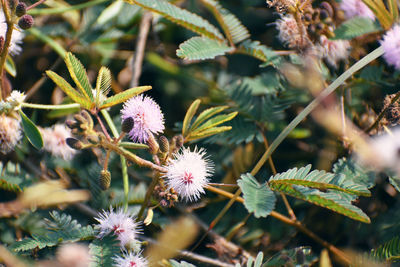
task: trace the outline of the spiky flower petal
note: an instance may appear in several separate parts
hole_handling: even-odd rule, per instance
[[[391,30],[387,31],[383,38],[380,42],[384,50],[384,54],[383,56],[389,65],[393,65],[396,69],[400,70],[400,24],[396,24]]]
[[[340,4],[340,8],[344,11],[345,15],[348,19],[359,16],[369,18],[373,20],[375,20],[375,16],[374,14],[365,3],[361,0],[342,0]]]
[[[129,99],[125,104],[121,112],[123,121],[129,118],[133,118],[134,122],[134,125],[129,134],[130,137],[133,141],[143,143],[149,139],[149,135],[152,134],[162,133],[164,129],[164,117],[158,104],[150,97],[141,95]]]
[[[147,267],[148,265],[148,261],[143,257],[141,255],[130,252],[129,254],[124,252],[123,257],[119,256],[117,256],[113,258],[115,263],[114,266],[117,267]]]
[[[124,248],[136,239],[137,235],[140,231],[139,230],[138,223],[135,222],[135,218],[131,215],[126,213],[121,209],[117,209],[115,213],[111,207],[110,212],[104,211],[100,214],[98,218],[95,218],[99,223],[98,227],[100,231],[98,237],[101,238],[110,233],[115,234],[120,242],[121,247]]]
[[[77,151],[73,149],[67,144],[66,139],[72,137],[71,130],[62,124],[57,124],[52,127],[48,128],[40,129],[43,138],[44,146],[44,150],[48,151],[54,156],[61,158],[65,160],[71,160],[77,152]]]
[[[311,42],[308,36],[304,25],[297,23],[293,15],[289,14],[281,17],[281,19],[278,19],[276,23],[276,27],[279,32],[278,36],[281,41],[282,42],[287,45],[291,48],[304,49],[311,45]]]
[[[14,108],[16,110],[20,109],[21,105],[24,101],[26,96],[22,93],[20,91],[14,90],[13,90],[10,95],[10,96],[7,97],[7,102],[11,104]]]
[[[12,117],[6,116],[5,114],[1,114],[3,115],[0,115],[0,153],[6,154],[12,151],[15,147],[22,137],[20,120],[17,119]]]
[[[183,148],[179,153],[174,154],[174,158],[166,165],[167,173],[162,177],[164,177],[169,188],[173,188],[181,198],[190,201],[196,200],[200,198],[200,194],[204,193],[204,187],[209,182],[209,178],[212,174],[213,170],[213,164],[206,156],[206,152],[203,148],[198,150],[195,148],[193,152],[188,148]]]

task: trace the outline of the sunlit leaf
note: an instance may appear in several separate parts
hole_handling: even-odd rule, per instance
[[[185,137],[190,126],[191,121],[197,110],[202,100],[196,99],[190,106],[187,111],[183,121],[182,131],[182,135]]]
[[[138,86],[140,87],[136,87],[128,89],[122,92],[112,96],[106,99],[100,107],[100,109],[102,109],[110,107],[121,103],[124,102],[129,99],[146,91],[151,89],[153,87],[149,86]]]
[[[177,56],[184,59],[189,60],[197,60],[212,59],[218,56],[224,55],[226,53],[232,51],[233,48],[229,47],[226,43],[216,40],[213,40],[206,37],[194,37],[190,39],[179,45],[179,49],[176,52]]]

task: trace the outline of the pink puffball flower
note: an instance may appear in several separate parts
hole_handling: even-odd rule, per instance
[[[89,267],[90,265],[90,258],[89,249],[86,245],[75,243],[71,243],[73,244],[65,244],[60,247],[57,251],[56,257],[58,262],[62,266],[67,267],[65,266],[74,267]]]
[[[124,253],[123,257],[119,256],[117,256],[113,258],[115,263],[114,266],[115,267],[147,267],[148,265],[148,261],[143,257],[141,255],[130,252],[128,255],[128,253]]]
[[[166,179],[167,186],[174,189],[182,199],[189,201],[195,201],[200,198],[200,194],[205,193],[204,188],[208,183],[213,171],[213,163],[206,157],[206,153],[204,149],[201,149],[192,151],[188,148],[183,148],[180,152],[174,154],[174,158],[165,166],[167,170],[163,177]]]
[[[134,124],[129,133],[130,138],[135,142],[145,143],[149,138],[150,134],[162,133],[164,129],[164,117],[158,104],[150,97],[142,95],[140,95],[130,99],[125,103],[121,112],[122,114],[122,121],[132,117]]]
[[[5,154],[6,154],[12,151],[21,139],[22,138],[22,134],[20,120],[3,114],[1,115],[0,116],[0,153]]]
[[[344,11],[346,18],[350,19],[351,18],[359,16],[362,17],[369,18],[373,20],[375,20],[375,16],[374,14],[365,3],[361,0],[342,0],[340,4],[340,8]]]
[[[397,70],[400,70],[400,24],[396,24],[391,30],[387,31],[380,43],[384,51],[383,57],[389,65],[393,65]]]
[[[50,152],[53,156],[61,158],[65,160],[70,160],[73,158],[77,151],[68,146],[65,139],[72,137],[72,134],[69,128],[62,124],[57,124],[53,126],[54,127],[41,129],[41,133],[43,138],[44,150]]]
[[[347,59],[349,57],[350,53],[351,46],[349,41],[345,40],[329,40],[326,36],[322,35],[320,39],[320,44],[317,48],[318,51],[321,56],[325,58],[330,65],[336,68],[337,66],[338,61]]]
[[[100,214],[98,218],[95,218],[99,223],[98,227],[100,231],[97,237],[101,238],[110,233],[114,234],[120,242],[121,248],[125,248],[125,246],[129,245],[136,240],[137,234],[140,232],[138,227],[138,223],[135,222],[135,218],[133,216],[126,213],[121,209],[118,209],[115,213],[111,207],[109,212],[104,211]]]
[[[289,14],[290,15],[282,16],[276,23],[276,27],[279,32],[278,36],[281,42],[287,45],[288,47],[293,48],[303,49],[308,47],[311,43],[308,37],[307,32],[303,24],[299,25],[296,21],[293,15]]]

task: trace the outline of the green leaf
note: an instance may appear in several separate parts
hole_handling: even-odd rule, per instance
[[[91,102],[95,101],[92,92],[92,88],[90,85],[85,68],[82,64],[72,53],[68,52],[65,58],[65,62],[67,66],[71,76],[79,90],[80,90],[82,95],[84,95],[87,100],[87,101]]]
[[[367,190],[375,185],[375,181],[376,175],[373,171],[369,171],[365,168],[359,165],[352,159],[343,158],[338,160],[334,165],[332,171],[337,175],[342,175],[346,178],[343,179],[344,183],[343,185],[348,184],[354,184],[360,186],[360,190],[366,192],[367,194]]]
[[[225,43],[217,40],[213,40],[206,37],[194,37],[190,39],[179,45],[179,49],[176,52],[177,56],[186,60],[197,60],[212,59],[218,56],[223,55],[228,52],[232,51],[233,48],[230,47]]]
[[[230,126],[221,126],[219,127],[215,127],[205,130],[198,132],[191,133],[185,140],[188,141],[190,141],[207,137],[224,132],[231,130],[233,128]]]
[[[359,184],[354,183],[353,181],[344,175],[331,173],[323,171],[315,170],[310,172],[311,168],[311,165],[308,165],[299,169],[295,168],[289,170],[283,173],[277,174],[269,179],[269,184],[272,189],[277,188],[281,185],[298,185],[324,190],[330,189],[352,194],[364,196],[370,196],[370,192],[366,186]]]
[[[233,113],[219,115],[212,118],[207,121],[197,128],[192,130],[193,135],[194,134],[198,134],[197,133],[211,128],[219,125],[225,122],[232,120],[238,113],[239,112],[231,112]]]
[[[261,45],[259,41],[256,41],[246,40],[239,46],[237,51],[238,53],[242,53],[250,55],[264,62],[264,64],[260,65],[263,67],[268,65],[272,65],[277,66],[281,63],[281,59],[279,55],[278,55],[271,49],[264,45]]]
[[[138,86],[140,87],[136,87],[128,89],[122,92],[112,96],[106,99],[100,107],[100,109],[102,109],[110,107],[121,103],[124,102],[129,99],[146,91],[151,89],[153,87],[149,86]]]
[[[311,247],[302,246],[295,248],[289,249],[285,249],[281,250],[265,262],[262,266],[265,267],[288,266],[311,266],[315,262],[317,258],[312,253]]]
[[[4,66],[6,71],[13,77],[16,77],[17,73],[16,67],[14,62],[11,56],[9,55],[7,55],[6,62],[5,61],[5,66]]]
[[[203,3],[209,8],[216,18],[223,29],[227,38],[235,44],[247,39],[250,35],[246,27],[238,20],[236,16],[235,16],[227,10],[221,7],[218,1],[212,0],[202,0]]]
[[[19,185],[11,183],[8,181],[4,179],[0,179],[0,188],[4,190],[17,193],[22,192],[22,190]]]
[[[202,123],[206,120],[215,115],[219,113],[228,108],[228,106],[222,106],[218,107],[215,107],[207,109],[200,113],[199,115],[190,127],[190,129],[195,129]]]
[[[40,150],[43,146],[43,140],[40,132],[34,123],[20,110],[19,113],[21,117],[22,121],[23,130],[29,141],[36,149]]]
[[[334,31],[335,37],[330,39],[336,40],[341,39],[343,39],[348,40],[368,33],[372,33],[377,32],[382,30],[378,23],[368,18],[364,17],[356,17],[346,21],[343,23]]]
[[[33,28],[27,30],[29,33],[33,35],[40,40],[46,44],[48,44],[60,57],[65,58],[67,51],[57,42],[48,36],[39,31],[37,27],[33,27]]]
[[[245,174],[242,174],[240,179],[238,180],[238,184],[241,189],[243,193],[244,200],[244,204],[246,208],[249,212],[254,212],[254,215],[256,218],[268,216],[275,207],[276,198],[274,193],[269,187],[267,183],[259,184],[255,178],[249,173]]]
[[[314,204],[331,210],[338,213],[353,219],[366,223],[370,223],[370,219],[362,210],[355,206],[351,204],[352,197],[343,193],[335,193],[331,191],[326,192],[322,192],[316,189],[312,189],[302,186],[284,184],[280,184],[271,186],[271,190],[272,189],[283,193],[303,200]]]
[[[182,134],[185,138],[190,126],[191,121],[197,110],[201,102],[201,100],[200,99],[196,99],[190,106],[185,115],[183,122],[182,130]]]
[[[49,70],[45,72],[61,90],[65,93],[75,102],[79,104],[83,107],[87,109],[91,108],[90,107],[90,103],[77,91],[66,81],[60,76],[56,73],[52,71]]]
[[[376,259],[378,260],[395,261],[399,261],[400,259],[400,238],[397,236],[375,249],[371,250],[371,256]]]
[[[112,78],[111,73],[109,69],[105,67],[101,67],[98,74],[96,85],[96,94],[95,99],[96,107],[100,107],[101,104],[100,101],[103,96],[106,97],[109,92],[111,88],[111,80]]]
[[[192,264],[185,261],[183,261],[179,262],[174,260],[169,260],[169,264],[170,263],[172,267],[196,267],[196,266]]]
[[[95,239],[89,246],[90,251],[91,259],[90,267],[104,267],[115,266],[114,262],[113,257],[120,254],[120,248],[118,242],[114,236],[108,235],[101,239]]]
[[[127,2],[132,4],[136,4],[148,10],[150,10],[159,14],[167,19],[172,21],[180,25],[201,35],[208,37],[212,39],[224,40],[224,38],[217,28],[201,17],[184,9],[178,7],[164,0],[126,0]]]

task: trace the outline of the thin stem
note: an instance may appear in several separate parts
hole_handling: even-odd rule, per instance
[[[340,250],[333,245],[319,237],[310,230],[303,225],[298,221],[289,218],[275,211],[271,211],[270,216],[296,228],[320,244],[325,247],[332,253],[337,256],[340,260],[348,265],[350,261],[345,253]],[[231,193],[208,185],[205,189],[225,197],[230,198],[230,202],[233,200],[243,204],[244,203],[244,199]]]
[[[36,7],[37,6],[45,2],[47,0],[41,0],[33,4],[28,7],[27,6],[27,10],[29,10]]]
[[[139,85],[139,79],[141,75],[142,69],[143,60],[144,56],[147,37],[150,29],[151,22],[153,17],[151,12],[145,11],[142,17],[141,22],[139,28],[139,33],[136,45],[136,51],[134,57],[133,67],[132,72],[132,79],[130,85],[131,87],[135,87]]]
[[[128,208],[129,196],[129,179],[127,165],[126,159],[124,155],[120,154],[120,159],[122,171],[123,184],[124,190],[124,211],[126,212]],[[109,114],[106,110],[101,110],[101,112],[109,127],[114,137],[117,138],[118,136],[118,132],[114,123],[111,118]]]
[[[60,110],[67,109],[80,108],[80,104],[76,103],[70,104],[50,105],[40,104],[26,103],[22,103],[21,106],[27,108],[41,109],[50,110]]]
[[[378,126],[379,124],[379,123],[384,116],[386,112],[389,108],[391,106],[400,98],[400,89],[392,99],[389,104],[385,107],[384,108],[379,114],[377,118],[372,125],[365,130],[366,133],[368,133]]]
[[[95,115],[100,125],[103,132],[106,136],[108,140],[112,140],[107,130],[100,117],[97,112]]]
[[[93,6],[101,3],[111,1],[109,0],[93,0],[91,1],[84,2],[81,4],[66,7],[54,8],[52,8],[31,9],[28,13],[31,15],[50,15],[59,14],[74,10],[78,10]]]
[[[155,187],[159,182],[160,176],[157,174],[156,174],[151,183],[147,189],[145,197],[140,209],[137,216],[137,220],[140,221],[147,206],[150,200],[150,199]]]
[[[7,26],[6,36],[4,46],[1,52],[0,57],[0,87],[2,88],[3,83],[3,72],[6,59],[8,55],[8,51],[11,43],[12,34],[14,25],[14,23],[9,12],[9,8],[4,0],[2,0],[2,8],[5,15],[6,22]],[[2,89],[1,91],[0,96],[0,101],[2,98]]]

